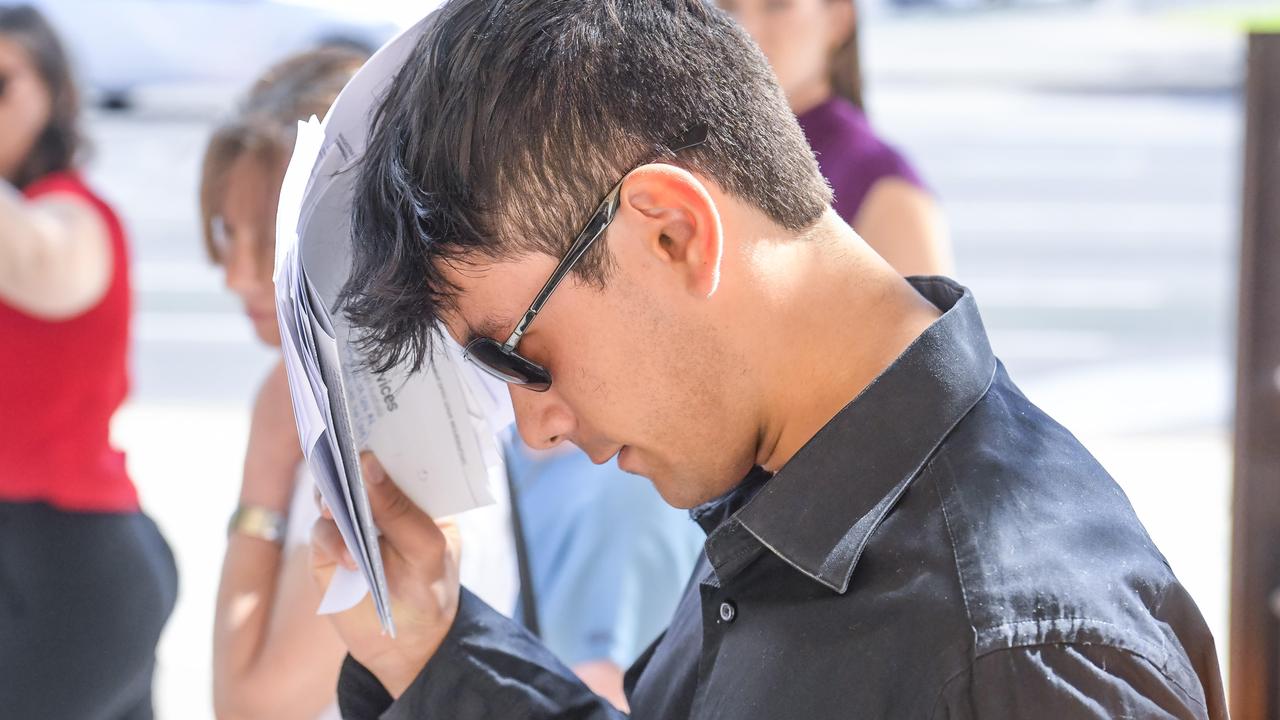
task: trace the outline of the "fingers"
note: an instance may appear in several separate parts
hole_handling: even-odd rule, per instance
[[[367,483],[376,484],[383,482],[388,478],[387,473],[375,455],[371,452],[366,451],[361,453],[360,458],[361,471]]]
[[[373,517],[385,540],[410,562],[437,560],[446,548],[446,538],[434,521],[405,495],[387,476],[384,470],[371,453],[364,453],[361,459]]]
[[[398,488],[371,453],[362,453],[361,464],[374,520],[381,532],[384,560],[396,555],[408,566],[420,565],[429,572],[437,572],[445,563],[446,556],[451,556],[456,564],[459,546],[456,527],[446,520],[442,529]],[[326,581],[337,564],[354,571],[358,567],[328,509],[321,499],[322,517],[312,528],[312,572]]]
[[[330,520],[333,518],[332,513],[324,499],[322,494],[317,484],[313,484],[313,499],[316,507],[322,517]]]
[[[451,556],[455,564],[460,562],[462,546],[461,530],[455,518],[446,518],[436,523],[443,535]]]
[[[311,542],[311,556],[313,570],[326,570],[331,572],[331,567],[340,564],[350,570],[358,569],[354,559],[347,548],[339,530],[333,520],[321,519],[316,521],[312,529]]]

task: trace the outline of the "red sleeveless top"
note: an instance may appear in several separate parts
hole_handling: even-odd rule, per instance
[[[109,232],[112,251],[112,274],[108,291],[96,306],[68,320],[52,321],[35,318],[0,300],[0,501],[42,501],[69,511],[127,512],[139,509],[136,491],[126,472],[124,455],[109,445],[109,423],[126,396],[128,386],[127,359],[131,305],[127,246],[122,226],[114,211],[85,185],[76,173],[54,173],[35,182],[23,191],[28,199],[53,194],[67,194],[83,199],[98,211]]]

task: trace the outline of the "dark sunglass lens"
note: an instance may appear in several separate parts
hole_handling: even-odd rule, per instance
[[[490,374],[506,382],[523,383],[523,378],[517,374],[506,354],[502,352],[501,347],[494,341],[486,339],[479,339],[469,344],[466,348],[466,357]]]
[[[512,352],[505,349],[498,342],[488,338],[480,338],[468,344],[466,348],[466,357],[491,375],[505,382],[522,386],[539,392],[547,390],[551,383],[550,375],[545,369]]]
[[[519,384],[527,389],[539,392],[547,391],[551,384],[551,378],[549,372],[542,367],[514,353],[505,353],[514,374],[522,378]]]
[[[536,392],[545,392],[550,388],[551,384],[550,377],[546,376],[546,381],[532,381],[521,385],[526,389]]]

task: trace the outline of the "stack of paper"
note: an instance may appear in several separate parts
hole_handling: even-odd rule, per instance
[[[349,274],[352,242],[349,219],[354,185],[367,137],[370,113],[429,20],[424,20],[381,49],[342,92],[322,124],[315,119],[299,124],[297,143],[282,186],[278,216],[275,279],[278,318],[295,416],[305,458],[346,544],[359,567],[356,573],[339,567],[321,605],[321,612],[336,612],[352,607],[370,591],[385,630],[394,635],[386,577],[359,460],[361,450],[372,450],[398,486],[428,514],[438,518],[494,502],[489,484],[503,473],[496,433],[510,424],[511,412],[506,392],[462,359],[460,348],[442,335],[424,369],[413,374],[401,366],[381,375],[371,372],[352,340],[357,336],[337,307],[338,294]]]

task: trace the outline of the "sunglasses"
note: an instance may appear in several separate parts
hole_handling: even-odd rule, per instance
[[[0,99],[4,96],[10,79],[8,75],[0,73]]]
[[[504,382],[538,392],[544,392],[552,386],[551,373],[543,366],[519,354],[517,348],[525,332],[561,282],[594,244],[601,237],[616,216],[620,201],[620,191],[626,174],[610,190],[590,218],[521,318],[505,342],[501,343],[489,337],[479,337],[470,341],[465,348],[464,357],[492,376]],[[662,154],[672,156],[707,142],[708,126],[698,124],[661,149]]]

